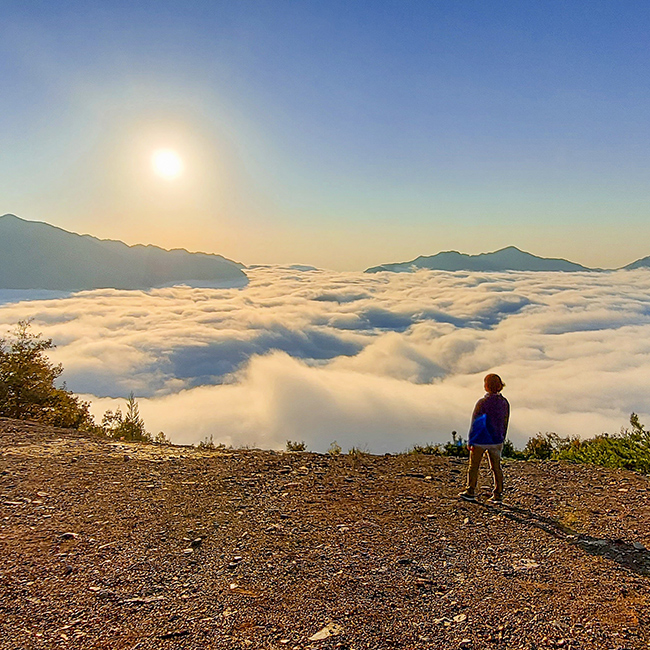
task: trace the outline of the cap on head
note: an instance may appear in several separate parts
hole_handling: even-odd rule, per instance
[[[506,386],[501,379],[497,374],[488,374],[484,379],[484,385],[487,392],[492,393],[498,393]]]

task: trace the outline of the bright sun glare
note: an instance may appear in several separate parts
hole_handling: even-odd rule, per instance
[[[182,160],[175,151],[168,149],[161,149],[154,152],[151,159],[153,168],[156,174],[166,179],[171,180],[176,178],[182,173],[184,165]]]

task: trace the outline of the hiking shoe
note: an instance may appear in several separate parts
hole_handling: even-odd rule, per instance
[[[472,493],[467,490],[465,490],[458,495],[461,499],[472,502],[476,502],[476,496]]]
[[[496,494],[494,495],[488,499],[488,502],[494,504],[499,504],[503,503],[503,499],[502,495],[498,495]]]

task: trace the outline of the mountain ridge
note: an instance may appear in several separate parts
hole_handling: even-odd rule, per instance
[[[419,269],[424,269],[449,271],[541,271],[580,272],[602,272],[610,269],[587,267],[563,258],[543,257],[532,254],[513,246],[509,246],[491,252],[472,255],[455,251],[442,251],[434,255],[427,256],[421,255],[407,262],[389,263],[367,268],[364,273],[375,273],[384,271],[395,272],[412,272]],[[650,255],[620,268],[610,270],[631,270],[637,268],[650,267]]]
[[[100,239],[91,235],[71,232],[45,222],[25,220],[13,214],[0,215],[0,289],[37,289],[74,291],[104,288],[129,289],[144,289],[178,283],[206,286],[225,284],[239,286],[246,284],[248,280],[243,270],[244,265],[216,254],[189,251],[179,248],[169,250],[150,244],[129,245],[119,240]]]

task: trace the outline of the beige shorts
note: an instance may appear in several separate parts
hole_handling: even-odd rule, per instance
[[[471,445],[470,449],[474,448],[478,450],[483,452],[487,451],[493,453],[498,452],[499,456],[501,456],[503,447],[503,443],[498,444],[476,445]]]

